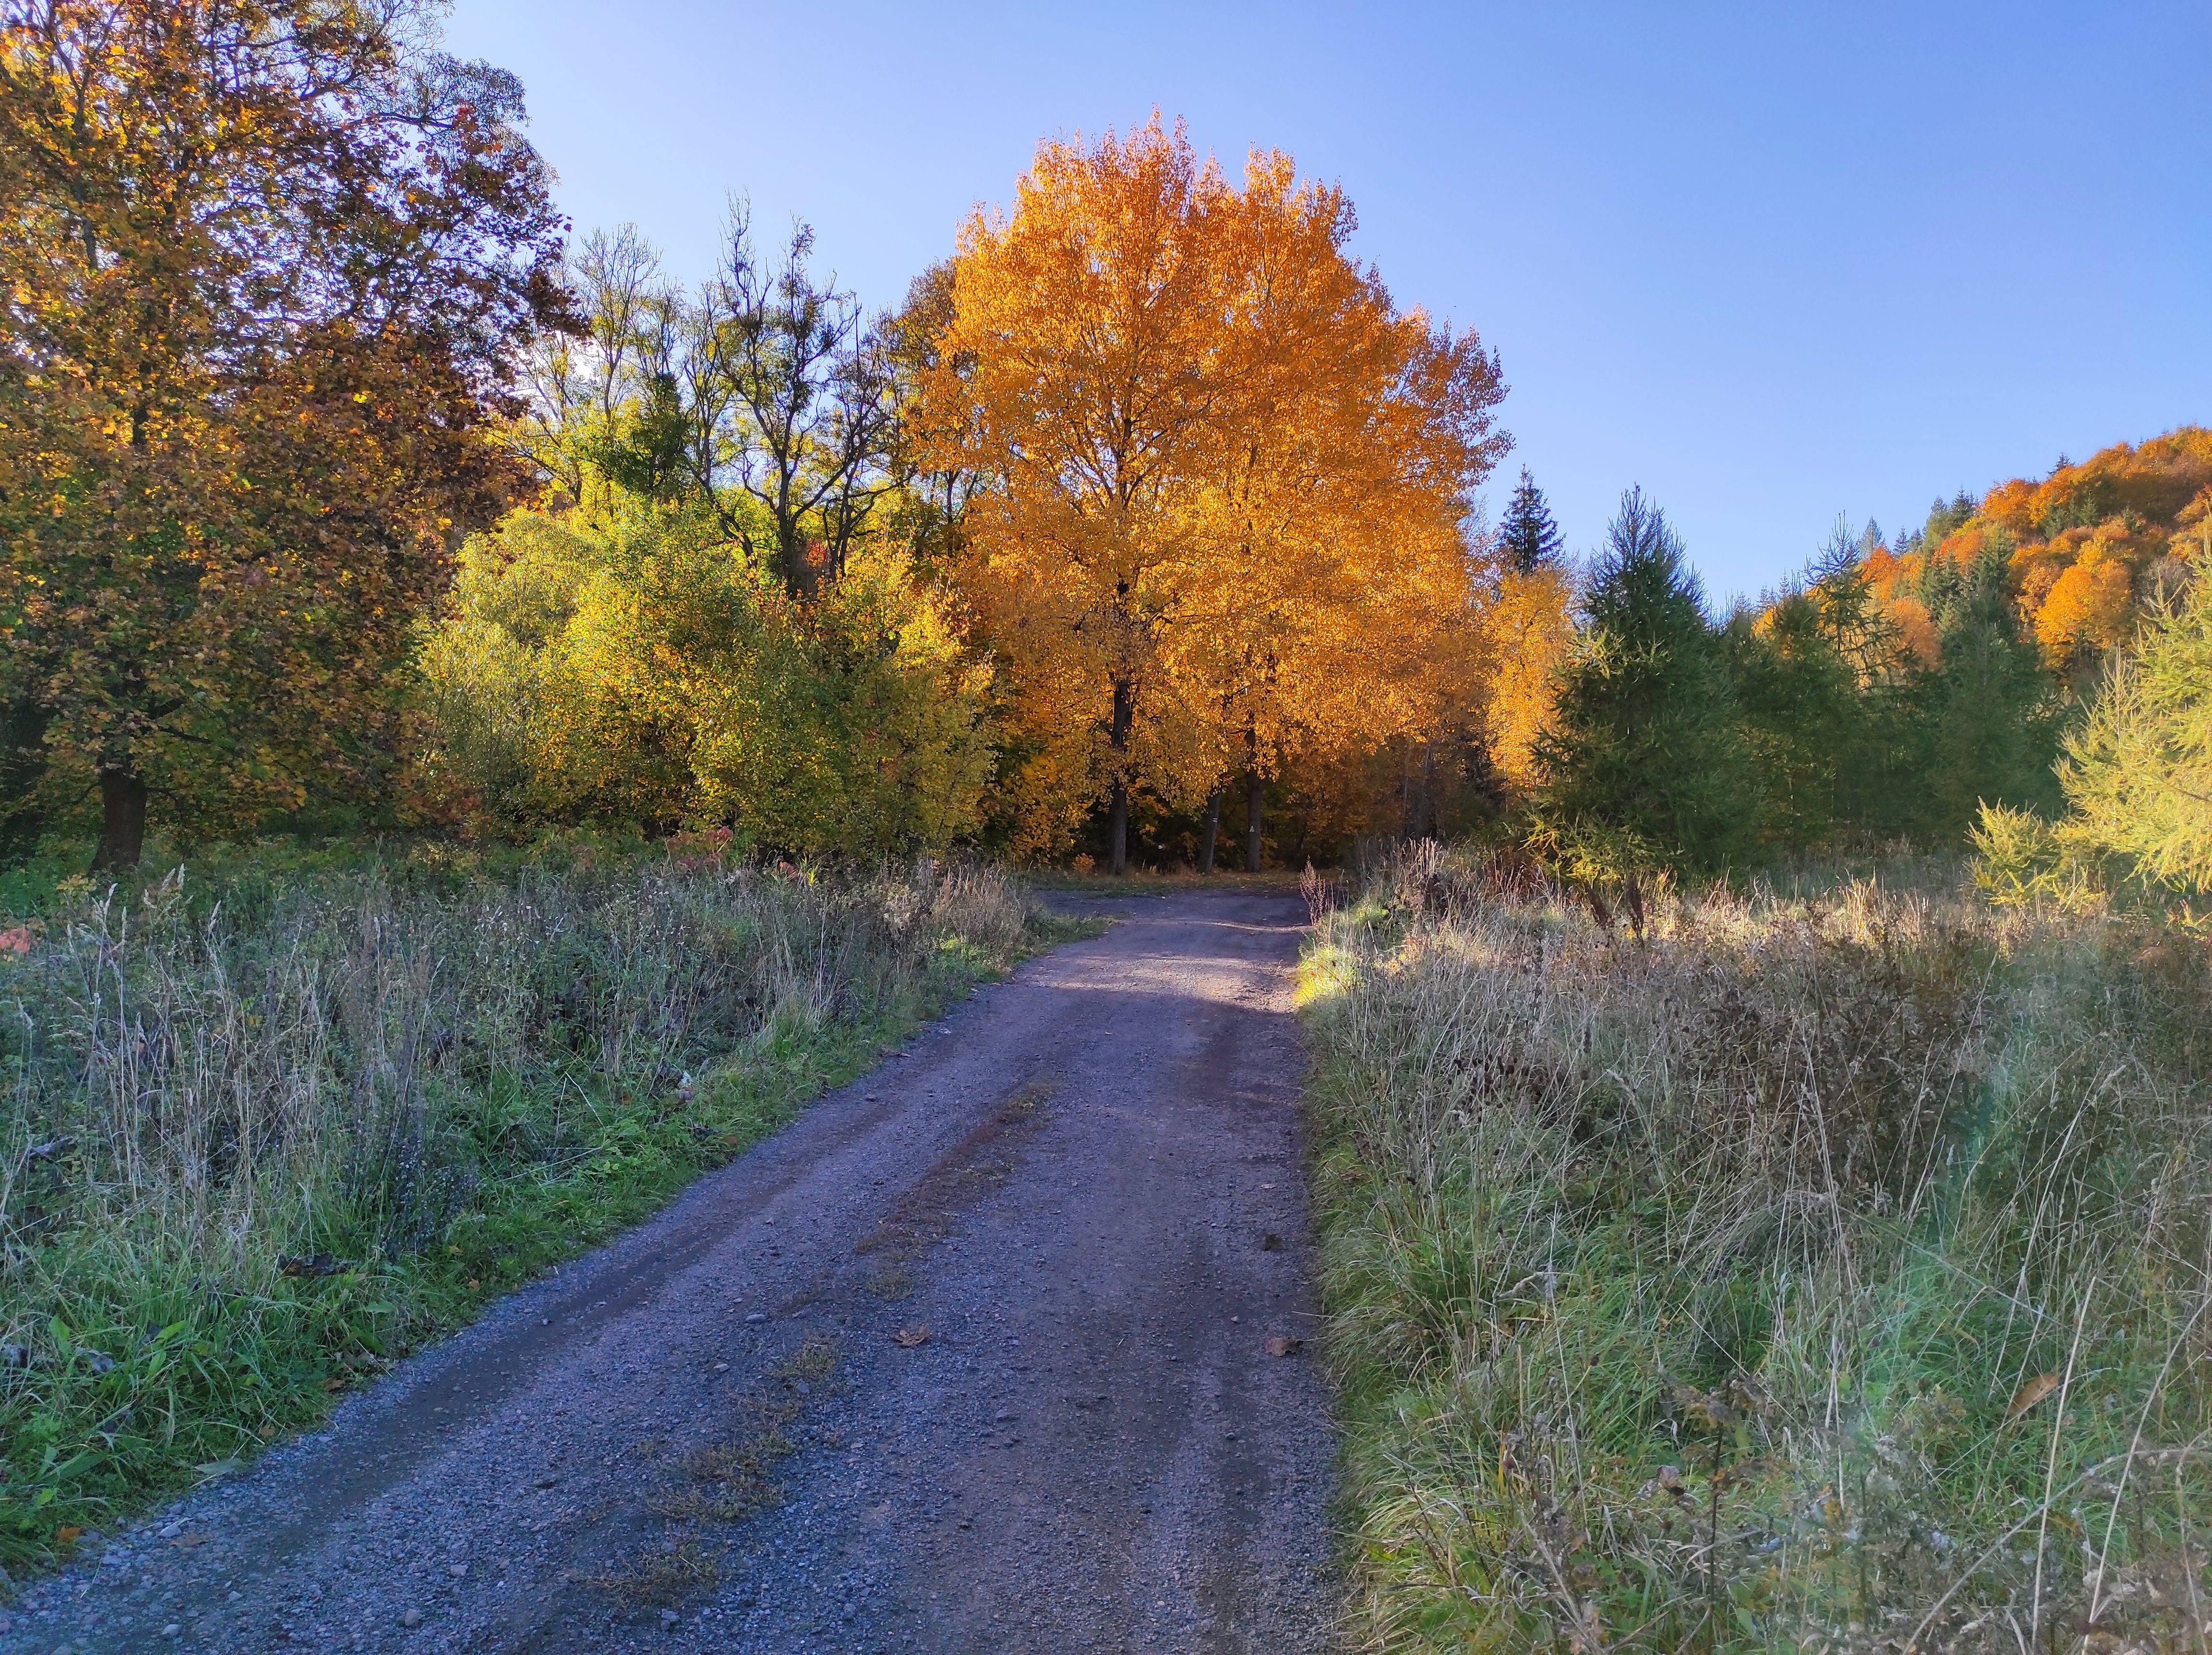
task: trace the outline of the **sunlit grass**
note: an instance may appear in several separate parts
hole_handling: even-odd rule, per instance
[[[1992,915],[1929,870],[1667,900],[1641,947],[1510,867],[1462,866],[1431,855],[1402,862],[1316,932],[1304,974],[1322,1060],[1314,1104],[1331,1357],[1342,1384],[1358,1634],[1371,1649],[2200,1649],[2207,1637],[2206,1537],[2212,1525],[2212,1119],[2206,1082],[2212,976],[2202,939],[2085,921]]]
[[[883,1049],[967,987],[1066,929],[994,870],[925,864],[894,874],[811,881],[696,860],[572,854],[535,860],[426,859],[223,869],[212,890],[173,876],[136,894],[57,882],[43,894],[31,952],[0,954],[0,1561],[33,1564],[161,1491],[228,1471],[269,1441],[321,1418],[337,1397],[520,1282],[653,1211],[686,1183],[790,1119],[807,1099],[872,1067]]]

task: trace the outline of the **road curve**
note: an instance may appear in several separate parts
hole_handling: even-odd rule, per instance
[[[1087,904],[1121,919],[1109,933],[1031,961],[635,1231],[495,1306],[480,1322],[344,1404],[328,1429],[269,1453],[250,1474],[198,1494],[25,1596],[0,1651],[549,1651],[1309,1652],[1330,1647],[1338,1596],[1326,1523],[1334,1439],[1312,1352],[1316,1307],[1296,1118],[1304,1062],[1291,1003],[1300,905],[1273,896],[1197,893]]]

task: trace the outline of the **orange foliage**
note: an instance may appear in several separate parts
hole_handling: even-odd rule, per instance
[[[2130,634],[2135,605],[2133,573],[2127,562],[2092,554],[2061,572],[2033,615],[2037,638],[2051,658],[2063,660],[2081,647],[2110,648],[2124,641]]]
[[[1571,594],[1565,574],[1556,568],[1540,568],[1529,574],[1505,574],[1488,620],[1496,671],[1488,700],[1490,757],[1504,779],[1518,790],[1533,785],[1532,749],[1536,737],[1551,718],[1555,696],[1555,678],[1574,639]]]
[[[1482,646],[1460,524],[1470,492],[1504,449],[1488,413],[1503,391],[1480,346],[1396,309],[1377,279],[1344,256],[1352,210],[1340,190],[1297,181],[1288,157],[1254,154],[1240,191],[1157,118],[1124,139],[1042,144],[1008,215],[976,214],[962,232],[951,310],[921,391],[926,464],[987,479],[968,516],[957,578],[1004,667],[1012,721],[1034,755],[1016,782],[1022,817],[1018,849],[1050,850],[1102,797],[1121,815],[1133,787],[1188,803],[1240,768],[1270,773],[1291,750],[1407,732],[1481,671]]]
[[[1899,556],[1880,549],[1869,558],[1867,570],[1874,591],[1904,629],[1906,644],[1931,665],[1938,657],[1935,629],[1915,596],[1931,566],[1943,561],[1967,567],[1992,548],[2005,549],[2023,622],[2033,633],[2054,670],[2123,643],[2132,634],[2142,599],[2162,581],[2161,559],[2190,560],[2212,553],[2212,428],[2185,427],[2136,446],[2117,445],[2078,464],[2063,464],[2041,482],[2015,478],[1989,491],[1972,518],[1948,535],[1939,545]]]

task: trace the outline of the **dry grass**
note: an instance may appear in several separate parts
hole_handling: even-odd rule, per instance
[[[869,1067],[878,1048],[975,978],[1006,965],[1048,930],[1033,900],[994,870],[933,864],[820,882],[704,860],[561,861],[483,870],[374,864],[232,885],[211,901],[174,876],[136,896],[80,894],[46,917],[28,954],[0,953],[0,1417],[7,1459],[0,1494],[0,1559],[33,1561],[153,1489],[218,1470],[328,1408],[330,1397],[402,1349],[467,1317],[484,1297],[651,1210],[690,1178],[773,1128],[821,1087]]]
[[[1331,1355],[1344,1384],[1359,1634],[1370,1649],[2105,1651],[2212,1648],[2212,968],[2203,938],[2078,919],[1992,914],[1924,864],[1903,888],[1799,872],[1792,890],[1660,897],[1639,946],[1510,864],[1462,864],[1427,848],[1378,870],[1365,897],[1327,918],[1307,962],[1307,995],[1325,1063],[1316,1104]]]

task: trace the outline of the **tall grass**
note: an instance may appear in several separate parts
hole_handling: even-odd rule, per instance
[[[1510,864],[1458,864],[1430,847],[1382,870],[1364,896],[1324,918],[1306,964],[1306,991],[1323,1062],[1315,1108],[1331,1351],[1343,1382],[1359,1634],[1369,1649],[2046,1651],[2212,1648],[2212,972],[2203,938],[2087,919],[1995,914],[1917,870],[1917,888],[1862,881],[1664,899],[1639,946]]]
[[[319,1416],[331,1397],[513,1282],[650,1210],[690,1177],[774,1127],[823,1085],[866,1068],[876,1049],[969,979],[1006,964],[1042,934],[1042,911],[999,873],[923,863],[901,874],[821,882],[695,860],[520,864],[495,877],[420,863],[230,880],[220,894],[198,894],[179,872],[139,895],[78,894],[0,959],[0,1557],[20,1567],[154,1490],[227,1470],[261,1442]]]

